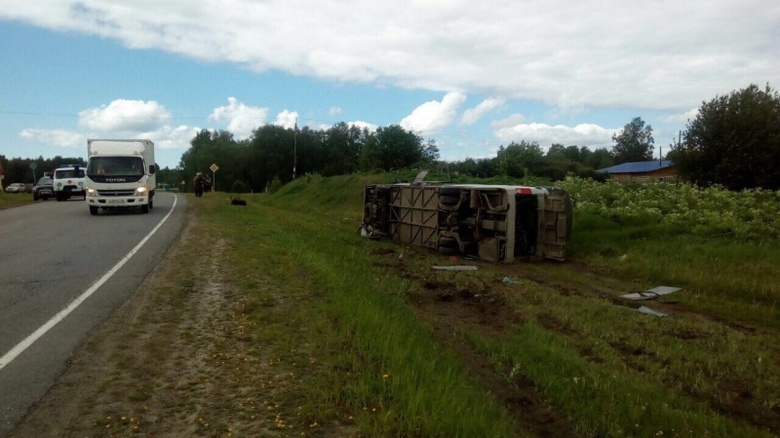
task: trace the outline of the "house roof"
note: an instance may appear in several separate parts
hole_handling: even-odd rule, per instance
[[[667,168],[672,166],[672,162],[669,160],[654,160],[650,161],[628,162],[605,168],[599,169],[598,172],[611,173],[609,174],[630,173],[646,173],[661,169]]]

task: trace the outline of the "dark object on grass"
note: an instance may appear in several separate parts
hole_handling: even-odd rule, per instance
[[[229,200],[229,204],[234,205],[246,206],[247,204],[246,200],[236,197],[229,197],[228,200]]]

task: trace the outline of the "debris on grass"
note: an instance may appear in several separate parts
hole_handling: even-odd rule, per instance
[[[628,300],[635,301],[648,300],[655,299],[661,296],[667,295],[680,290],[681,288],[676,287],[662,286],[656,287],[645,291],[622,295],[620,297]]]
[[[432,266],[432,269],[436,270],[453,271],[477,271],[477,265],[453,265],[451,266]]]
[[[645,306],[640,306],[637,310],[638,312],[659,317],[666,317],[669,315],[668,314],[655,310]]]

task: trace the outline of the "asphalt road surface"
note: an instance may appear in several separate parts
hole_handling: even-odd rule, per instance
[[[158,193],[155,197],[154,207],[148,215],[136,210],[101,211],[98,216],[91,216],[85,202],[80,199],[59,202],[51,200],[0,211],[0,437],[6,435],[33,404],[48,390],[63,371],[75,347],[116,308],[132,294],[156,264],[163,258],[181,230],[186,204],[184,197],[168,193]]]

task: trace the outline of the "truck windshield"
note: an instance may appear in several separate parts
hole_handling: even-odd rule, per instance
[[[78,172],[75,170],[55,170],[55,179],[76,178],[82,178],[85,176],[85,172],[83,168],[80,168]]]
[[[138,157],[92,157],[89,162],[87,172],[90,175],[113,176],[126,176],[139,177],[145,174],[144,167],[142,158]]]

